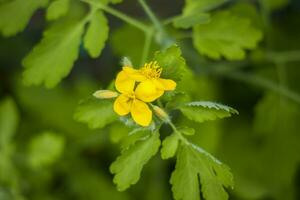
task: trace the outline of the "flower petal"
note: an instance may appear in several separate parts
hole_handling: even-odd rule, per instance
[[[137,70],[131,67],[129,67],[125,66],[124,68],[123,66],[123,70],[127,75],[128,76],[134,80],[138,82],[144,81],[148,78],[146,77],[141,73],[140,74],[140,70]]]
[[[124,71],[122,71],[118,73],[115,83],[115,86],[118,91],[122,93],[129,93],[133,92],[135,84],[135,81],[128,76]]]
[[[152,118],[152,112],[149,108],[147,104],[137,99],[136,98],[133,102],[131,110],[131,115],[134,121],[138,124],[142,126],[149,126],[151,122]]]
[[[165,79],[159,78],[158,80],[163,86],[164,90],[174,90],[176,87],[176,82],[170,79]]]
[[[137,98],[145,102],[151,102],[155,100],[161,96],[163,95],[164,91],[162,90],[157,89],[157,88],[154,82],[153,81],[148,79],[148,80],[141,82],[137,87],[135,91],[135,94]]]
[[[130,111],[132,102],[126,95],[121,94],[119,97],[117,97],[114,103],[113,108],[116,113],[121,116],[127,115]]]

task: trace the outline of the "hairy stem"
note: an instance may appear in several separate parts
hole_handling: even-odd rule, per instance
[[[166,47],[173,43],[173,39],[169,37],[165,30],[163,25],[161,23],[157,18],[146,2],[145,0],[138,0],[138,1],[153,24],[157,32],[157,35],[155,36],[158,36],[157,39],[160,44],[164,47]]]
[[[103,4],[99,1],[95,2],[96,1],[84,0],[79,0],[86,3],[87,3],[104,11],[116,17],[133,26],[145,32],[149,32],[150,28],[143,23],[115,9],[110,7]]]
[[[153,34],[153,31],[149,32],[145,32],[145,40],[144,45],[143,52],[140,65],[142,65],[146,62],[148,58],[149,52],[151,46]]]
[[[222,73],[222,76],[230,78],[236,80],[244,82],[248,84],[254,85],[260,87],[264,89],[269,90],[285,97],[299,104],[300,104],[300,95],[297,93],[289,89],[282,85],[283,86],[278,86],[278,84],[264,78],[251,74],[247,74],[240,72],[231,72],[229,73]]]
[[[171,127],[174,132],[179,138],[182,142],[188,145],[192,144],[182,135],[180,131],[178,131],[178,130],[174,124],[170,119],[168,122],[168,123]]]
[[[156,17],[155,15],[145,1],[146,0],[139,0],[139,2],[145,11],[147,15],[148,15],[150,19],[153,23],[157,30],[163,31],[163,28],[160,22]]]

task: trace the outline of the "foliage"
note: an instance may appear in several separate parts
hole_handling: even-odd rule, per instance
[[[138,180],[140,178],[140,174],[143,167],[149,160],[152,156],[156,154],[160,145],[159,134],[154,132],[151,136],[151,132],[145,137],[147,138],[142,138],[135,142],[133,146],[128,148],[123,151],[121,156],[117,158],[117,159],[110,167],[110,171],[115,174],[114,181],[117,185],[119,190],[122,191],[128,188],[131,184],[135,184]]]
[[[232,15],[229,11],[223,11],[214,14],[212,18],[210,23],[205,25],[199,25],[194,27],[194,45],[199,52],[210,57],[214,59],[219,59],[223,56],[230,60],[239,60],[245,58],[245,53],[244,49],[254,49],[256,46],[259,40],[261,40],[262,34],[261,32],[251,27],[250,21],[246,19]]]
[[[64,145],[64,139],[63,137],[51,132],[45,132],[40,134],[36,137],[31,140],[29,150],[29,159],[30,165],[34,168],[40,168],[54,163],[59,157],[62,153]]]
[[[300,71],[297,67],[299,60],[299,4],[294,0],[258,0],[254,1],[198,0],[172,1],[157,5],[154,1],[90,0],[0,0],[0,49],[0,199],[11,200],[114,199],[118,200],[137,199],[177,200],[276,199],[299,200],[299,134],[300,100],[299,75]]]
[[[233,114],[238,114],[238,111],[230,107],[224,105],[211,102],[201,101],[203,102],[193,102],[187,103],[181,106],[180,107],[181,112],[185,115],[190,119],[198,122],[202,122],[208,120],[215,120],[218,118],[230,117]]]
[[[233,187],[233,178],[228,168],[214,158],[207,154],[201,149],[197,147],[184,144],[182,144],[179,149],[177,157],[176,169],[173,173],[170,181],[173,186],[172,187],[174,194],[175,199],[181,199],[185,200],[189,199],[194,200],[200,200],[199,192],[200,184],[203,195],[203,199],[228,199],[228,195],[222,186],[229,187]],[[200,183],[199,182],[199,178],[200,176]]]

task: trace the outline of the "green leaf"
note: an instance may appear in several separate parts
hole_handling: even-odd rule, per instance
[[[225,0],[204,0],[198,1],[200,0],[186,0],[185,6],[184,6],[182,15],[178,17],[176,17],[173,21],[173,25],[177,28],[189,28],[195,25],[208,23],[210,20],[210,15],[208,11],[219,6],[225,2],[227,1]]]
[[[13,136],[16,132],[17,126],[19,119],[19,114],[17,110],[17,108],[14,102],[11,98],[6,98],[0,102],[0,148],[4,148],[6,146],[10,143]]]
[[[222,118],[229,117],[233,114],[238,114],[238,111],[232,108],[231,107],[216,103],[207,101],[196,101],[198,102],[193,102],[187,103],[183,105],[179,108],[183,114],[191,120],[193,120],[200,123],[209,120],[215,120],[219,118]]]
[[[12,36],[24,30],[34,12],[38,9],[46,6],[48,2],[48,0],[11,0],[0,4],[0,32],[5,36]]]
[[[184,59],[181,55],[181,51],[179,47],[175,45],[174,45],[163,51],[156,52],[154,58],[159,64],[162,68],[162,72],[161,77],[164,78],[169,78],[173,80],[178,81],[180,80],[182,75],[186,69],[187,68],[186,63]]]
[[[214,59],[219,59],[223,56],[230,60],[239,60],[245,58],[245,50],[250,49],[254,49],[262,38],[262,32],[259,30],[251,26],[251,22],[249,19],[238,17],[227,11],[217,12],[214,16],[213,14],[210,24],[198,25],[194,27],[193,36],[193,42],[195,47],[198,51],[200,53]]]
[[[154,131],[153,133],[149,132],[150,135],[146,138],[141,139],[137,141],[134,145],[123,151],[121,155],[114,161],[110,167],[111,173],[115,174],[113,182],[117,184],[118,190],[123,191],[130,187],[130,185],[135,184],[139,180],[141,172],[143,167],[150,159],[150,158],[156,154],[159,148],[160,144],[159,133]]]
[[[39,168],[53,164],[61,155],[63,153],[64,147],[65,142],[63,137],[55,133],[47,131],[40,134],[35,137],[30,141],[29,152],[28,158],[30,163],[33,168]]]
[[[144,45],[145,39],[145,34],[138,29],[132,26],[126,24],[118,28],[113,30],[112,34],[111,34],[109,42],[111,43],[110,46],[111,46],[114,53],[119,56],[122,57],[126,56],[127,57],[132,61],[133,65],[133,66],[137,66],[141,63],[140,62],[143,52]],[[151,47],[150,45],[149,55],[155,51],[159,48],[156,44],[157,43],[152,42]],[[135,44],[133,48],[128,48],[132,46],[133,45],[131,44]]]
[[[209,200],[224,200],[228,199],[228,195],[224,189],[224,187],[233,187],[233,178],[229,168],[217,160],[209,154],[199,147],[190,145],[182,144],[178,150],[176,167],[174,172],[172,174],[170,181],[172,185],[172,189],[175,200],[200,200],[200,184],[201,186],[201,192],[204,199]]]
[[[128,132],[127,133],[126,137],[124,137],[120,143],[120,146],[122,150],[128,149],[129,147],[133,145],[139,140],[148,136],[150,130],[146,128],[136,128]]]
[[[177,17],[173,20],[173,23],[174,27],[179,28],[181,28],[186,29],[198,24],[204,24],[209,22],[210,20],[210,15],[206,13],[193,13],[195,14],[184,15]]]
[[[88,99],[81,102],[78,106],[75,112],[74,117],[76,121],[87,123],[90,129],[102,128],[108,124],[113,122],[117,120],[117,116],[113,110],[113,102],[110,100],[101,100],[94,98],[88,98]]]
[[[184,134],[185,135],[189,135],[190,136],[195,134],[195,129],[187,127],[180,127],[182,128],[178,128],[178,131]]]
[[[210,11],[208,10],[214,9],[228,1],[229,0],[200,0],[202,1],[196,0],[186,0],[186,2],[183,11],[184,14],[192,13],[196,13]]]
[[[53,1],[52,1],[47,10],[47,14],[46,16],[47,20],[54,20],[59,18],[63,16],[68,12],[70,0],[55,0]]]
[[[176,153],[179,141],[179,140],[178,136],[174,133],[173,134],[165,138],[163,142],[162,143],[161,155],[162,159],[167,159],[173,157]]]
[[[277,10],[284,7],[285,6],[287,6],[290,2],[290,0],[261,0],[261,3],[265,9],[270,10],[270,11]]]
[[[105,43],[108,37],[109,29],[108,23],[107,20],[102,11],[98,10],[93,15],[90,22],[86,33],[84,39],[84,46],[87,51],[92,58],[95,58],[99,56],[105,45]]]
[[[253,3],[249,2],[238,2],[240,3],[236,3],[235,5],[230,7],[230,12],[234,15],[240,17],[249,19],[251,21],[251,25],[259,29],[263,29],[263,23],[261,19],[261,15],[259,12],[257,7]]]
[[[24,58],[23,63],[25,69],[23,73],[23,80],[26,85],[38,85],[44,83],[47,88],[52,88],[58,84],[61,80],[63,78],[68,75],[74,63],[78,56],[80,43],[81,43],[81,37],[83,33],[85,21],[77,21],[68,19],[70,20],[61,20],[45,31],[43,38],[39,44]]]

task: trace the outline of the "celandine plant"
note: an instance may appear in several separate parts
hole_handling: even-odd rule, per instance
[[[177,161],[175,169],[171,177],[170,181],[175,199],[181,200],[200,199],[200,187],[205,199],[227,199],[227,194],[224,188],[233,188],[233,178],[229,168],[203,149],[189,141],[185,135],[191,135],[195,132],[192,128],[184,127],[178,127],[172,120],[174,110],[180,110],[185,117],[200,123],[209,120],[213,120],[230,116],[238,113],[235,109],[214,102],[202,101],[185,102],[184,91],[177,91],[175,86],[180,85],[180,81],[189,71],[184,60],[181,56],[181,50],[176,46],[172,46],[162,52],[157,52],[152,61],[145,63],[142,67],[135,69],[128,58],[124,58],[122,70],[118,73],[114,82],[115,90],[98,90],[89,98],[81,103],[76,111],[75,118],[79,121],[89,123],[93,128],[98,127],[103,127],[103,121],[107,124],[119,119],[132,129],[127,136],[130,137],[136,136],[122,150],[121,154],[111,166],[110,170],[114,175],[114,181],[120,191],[125,190],[138,181],[143,167],[160,149],[162,159],[168,159],[176,156]],[[169,125],[174,132],[163,139],[160,132],[163,124]],[[172,80],[173,76],[177,81]]]
[[[226,190],[233,187],[233,177],[228,167],[215,158],[202,148],[189,140],[189,136],[194,134],[195,130],[189,127],[182,127],[178,119],[187,119],[200,123],[227,117],[239,113],[234,109],[224,105],[208,101],[198,101],[192,98],[188,91],[192,81],[194,73],[187,66],[179,46],[187,50],[185,56],[194,63],[200,63],[207,58],[214,60],[226,59],[232,61],[246,59],[246,50],[255,49],[258,43],[262,38],[261,26],[257,21],[259,17],[255,6],[250,0],[240,4],[236,1],[218,0],[186,0],[182,9],[182,13],[164,20],[159,20],[150,8],[145,0],[137,1],[148,17],[152,24],[135,19],[112,7],[112,4],[122,3],[122,0],[0,0],[0,31],[3,36],[12,36],[24,30],[34,12],[39,9],[46,9],[45,19],[51,23],[44,32],[41,40],[25,57],[22,63],[24,67],[22,76],[24,85],[43,85],[48,88],[52,88],[58,85],[70,72],[79,55],[81,45],[92,59],[99,57],[109,36],[110,29],[106,14],[112,15],[144,33],[144,43],[139,57],[140,61],[140,68],[136,67],[137,61],[133,59],[135,67],[127,57],[122,60],[122,69],[117,75],[112,87],[97,91],[81,102],[75,112],[74,117],[77,121],[87,123],[91,129],[101,129],[110,124],[120,121],[131,130],[124,136],[126,143],[122,145],[121,155],[111,165],[110,170],[114,175],[114,181],[120,191],[125,190],[138,181],[144,165],[160,150],[162,159],[176,158],[176,165],[170,179],[174,200],[222,200],[229,199]],[[62,151],[64,143],[62,139],[57,139],[52,132],[47,132],[33,144],[32,152],[39,152],[32,159],[33,166],[39,166],[39,162],[48,164],[53,162]],[[271,83],[253,80],[262,86],[278,92],[290,99],[299,101],[298,97],[282,86],[278,91]],[[39,141],[46,141],[45,143],[56,143],[56,151],[49,153],[52,160],[42,160],[48,156],[39,153],[44,143]],[[217,74],[228,70],[232,70],[231,65],[224,65],[225,69],[212,66],[211,62],[207,62],[212,71]],[[120,56],[125,56],[129,50],[135,50],[135,46],[125,46],[125,51],[121,51]],[[259,1],[262,8],[267,8],[271,1]],[[115,48],[120,50],[127,39],[122,39]],[[147,58],[152,49],[158,50],[152,59]],[[166,126],[172,130],[170,134],[165,130],[162,126]],[[10,106],[10,99],[3,107]],[[192,42],[184,42],[186,38],[190,38]],[[133,58],[137,53],[131,53]]]

